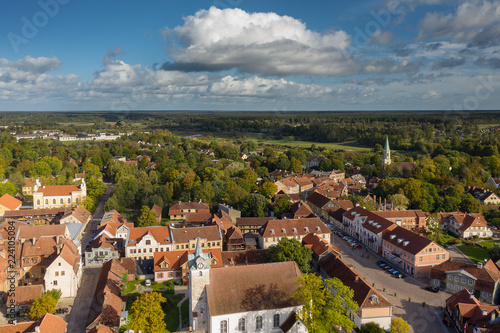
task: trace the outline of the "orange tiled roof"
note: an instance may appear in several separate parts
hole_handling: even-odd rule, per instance
[[[222,237],[218,226],[206,226],[202,227],[178,228],[170,228],[172,236],[172,242],[177,243],[187,243],[192,240],[194,240],[199,237],[208,241],[221,241]]]
[[[15,288],[15,292],[13,297],[9,296],[7,299],[7,304],[22,305],[28,305],[32,303],[35,298],[39,297],[42,293],[43,289],[43,285],[39,285],[23,286],[19,286]]]
[[[57,316],[47,313],[41,320],[38,326],[39,326],[40,330],[40,333],[65,333],[66,331],[67,323],[62,319]]]
[[[150,227],[144,227],[130,228],[129,235],[129,241],[127,245],[136,245],[145,235],[149,234],[153,236],[156,241],[162,245],[167,244],[171,244],[172,242],[170,233],[169,228],[171,227],[165,226],[152,226]]]
[[[43,193],[43,196],[67,196],[73,194],[71,193],[76,191],[76,192],[81,190],[79,185],[50,185],[46,186],[40,186],[36,192],[37,193]]]
[[[19,208],[21,206],[22,202],[22,201],[19,200],[6,193],[1,197],[0,198],[0,205],[2,205],[6,207],[11,210],[15,210]]]
[[[311,232],[319,233],[324,234],[329,234],[330,231],[326,225],[317,217],[311,218],[290,219],[280,220],[270,220],[263,226],[259,232],[262,237],[278,237],[291,236],[306,235]]]

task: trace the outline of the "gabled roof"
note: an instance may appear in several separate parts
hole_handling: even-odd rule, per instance
[[[276,237],[306,235],[311,232],[323,234],[329,234],[330,231],[326,225],[317,217],[311,218],[290,219],[280,220],[270,220],[261,228],[259,232],[262,237]]]
[[[238,227],[234,226],[233,226],[229,228],[226,233],[226,240],[228,245],[233,243],[235,242],[240,243],[240,242],[244,243],[244,238],[242,232]]]
[[[334,252],[340,256],[340,250],[332,245],[326,240],[318,235],[314,233],[308,233],[302,240],[303,247],[307,247],[311,249],[317,258],[323,254],[328,251]]]
[[[233,251],[222,251],[222,264],[225,266],[232,266],[247,265],[267,263],[270,261],[267,255],[267,249],[255,249],[257,250]]]
[[[75,273],[78,271],[80,263],[81,256],[80,255],[77,246],[71,241],[67,241],[62,248],[60,253],[60,257],[73,267],[73,269]]]
[[[57,236],[59,235],[65,237],[69,233],[65,224],[60,225],[49,225],[27,226],[21,226],[17,232],[16,239],[20,239],[23,238],[28,239],[37,238],[43,236]]]
[[[62,216],[61,219],[63,219],[67,217],[72,216],[76,219],[82,223],[86,223],[90,218],[91,217],[91,213],[82,206],[78,205],[76,208]]]
[[[283,333],[286,333],[290,331],[297,322],[302,322],[298,317],[294,310],[292,311],[285,321],[280,325],[280,327]]]
[[[22,204],[22,201],[19,200],[6,193],[1,197],[0,198],[0,205],[2,205],[6,207],[11,210],[15,210],[19,208]]]
[[[39,332],[42,333],[63,333],[66,331],[67,323],[62,319],[55,315],[48,313],[41,318],[41,320],[38,325],[40,330]]]
[[[81,185],[48,185],[46,186],[39,186],[36,192],[34,193],[43,193],[43,196],[68,196],[72,194],[72,192],[76,192],[81,191],[80,186]]]
[[[334,203],[341,208],[347,211],[348,210],[354,207],[352,201],[348,200],[335,200]]]
[[[487,226],[487,222],[481,214],[468,214],[463,218],[462,222],[462,226],[458,229],[461,231],[465,231],[470,227],[485,227]]]
[[[196,210],[204,209],[209,210],[209,205],[205,203],[201,202],[179,202],[174,204],[169,207],[169,212],[173,210],[175,211],[183,209],[198,209]]]
[[[226,314],[284,308],[300,305],[302,304],[292,298],[297,288],[295,283],[297,278],[302,275],[297,265],[293,260],[288,262],[282,262],[243,266],[235,266],[216,268],[210,270],[210,282],[206,287],[208,305],[211,317]]]
[[[371,232],[376,234],[381,233],[387,230],[390,230],[398,226],[396,224],[376,214],[361,207],[353,207],[342,215],[350,220],[354,220],[357,213],[361,217],[365,218],[365,222],[363,224],[363,228]]]
[[[116,245],[118,241],[121,241],[121,239],[115,239],[108,236],[107,234],[103,233],[96,238],[91,242],[89,247],[87,248],[86,252],[91,252],[92,249],[97,248],[105,248],[109,249],[113,251],[118,251],[119,247],[114,245],[115,243]]]
[[[42,293],[43,289],[43,285],[39,284],[40,285],[22,286],[17,286],[15,289],[15,293],[12,293],[7,299],[7,304],[20,305],[28,305],[32,303],[35,298],[39,297]]]
[[[439,253],[440,252],[447,252],[443,248],[429,239],[404,228],[397,226],[393,229],[388,231],[382,236],[383,240],[396,246],[414,255],[418,254],[425,248],[431,244],[440,249]]]
[[[236,225],[240,227],[241,226],[261,226],[265,225],[268,221],[276,219],[275,217],[241,217],[236,219]]]
[[[162,215],[162,209],[158,206],[155,204],[153,204],[152,208],[151,206],[151,211],[152,211],[156,214],[157,218],[161,217]]]
[[[309,205],[301,201],[297,202],[296,202],[290,206],[290,217],[294,218],[303,217],[313,217],[315,216]]]
[[[152,226],[148,227],[138,227],[130,228],[128,242],[126,245],[129,246],[135,245],[140,242],[143,237],[147,235],[151,235],[154,239],[162,245],[168,244],[172,243],[170,232],[170,227],[166,226]]]
[[[352,289],[354,292],[353,300],[357,303],[360,308],[390,307],[394,306],[390,302],[351,268],[341,259],[332,254],[331,254],[320,261],[319,265],[324,272],[331,278],[337,278],[341,280],[344,285]]]
[[[154,252],[154,272],[169,271],[173,271],[180,270],[182,265],[188,261],[188,254],[193,254],[196,250],[184,250],[178,251],[174,251]],[[212,249],[202,249],[203,253],[210,253],[211,258],[215,259],[215,264],[211,263],[211,268],[218,267],[222,267],[223,263],[222,256],[222,252],[220,248],[214,248]],[[168,267],[164,268],[160,266],[164,262],[168,262]]]
[[[212,214],[210,213],[190,213],[186,214],[186,223],[205,223],[211,219],[212,218]]]
[[[388,219],[397,218],[426,218],[426,213],[425,213],[421,210],[401,210],[397,211],[378,211],[372,212],[375,214]]]
[[[307,198],[307,201],[313,205],[319,208],[321,208],[330,202],[331,202],[331,199],[315,191],[316,192],[312,192]]]

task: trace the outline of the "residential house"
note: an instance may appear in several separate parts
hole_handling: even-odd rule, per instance
[[[320,163],[325,157],[321,156],[311,156],[307,158],[306,163],[306,168],[314,169],[318,168]]]
[[[144,227],[130,228],[129,234],[125,246],[125,256],[136,259],[153,259],[154,255],[154,252],[172,251],[172,236],[170,232],[170,227],[166,226],[151,226],[149,227]]]
[[[206,226],[204,227],[180,228],[170,228],[172,239],[172,250],[195,249],[196,243],[198,238],[200,239],[201,247],[210,249],[213,248],[223,248],[223,239],[222,234],[218,226]]]
[[[82,206],[78,205],[76,208],[72,209],[61,217],[59,221],[60,224],[73,223],[80,223],[85,224],[89,222],[91,218],[91,213]]]
[[[182,220],[186,219],[186,215],[190,213],[204,213],[208,214],[210,211],[208,204],[202,203],[201,200],[198,202],[179,202],[170,206],[169,209],[169,218],[173,220]]]
[[[295,239],[301,241],[305,236],[311,232],[315,233],[324,239],[331,240],[331,233],[327,226],[318,218],[313,218],[288,219],[280,220],[270,220],[262,227],[258,234],[258,244],[261,249],[267,249],[272,246],[277,244],[281,238]]]
[[[152,208],[151,206],[151,211],[153,211],[156,215],[156,221],[159,226],[161,224],[162,214],[162,208],[161,208],[155,204],[153,204]]]
[[[275,170],[267,174],[267,178],[269,178],[276,182],[277,179],[281,179],[289,177],[296,175],[296,174],[290,171],[278,169]]]
[[[329,198],[319,193],[314,191],[306,198],[306,201],[309,205],[312,210],[315,214],[324,218],[327,218],[327,210],[328,208],[332,208],[336,206],[333,201]]]
[[[213,214],[205,224],[206,226],[215,225],[219,226],[224,235],[227,231],[227,230],[233,227],[232,219],[231,216],[224,211],[220,209],[217,213]]]
[[[17,230],[16,236],[16,240],[21,240],[22,243],[24,240],[37,239],[43,236],[61,236],[67,239],[71,239],[71,234],[66,225],[62,224],[63,225],[43,225],[33,226],[21,225]]]
[[[11,211],[15,210],[15,211],[19,210],[22,204],[22,201],[18,200],[7,193],[0,197],[0,217],[3,217],[6,211]]]
[[[246,246],[245,240],[241,230],[237,227],[233,226],[228,229],[227,230],[225,234],[225,250],[230,251],[245,250]]]
[[[233,224],[236,220],[236,219],[241,217],[241,211],[235,209],[227,205],[219,203],[218,206],[219,211],[221,211],[226,214],[230,216],[232,222]]]
[[[67,241],[63,246],[57,249],[57,256],[46,268],[44,279],[45,285],[45,290],[59,289],[62,293],[61,297],[76,297],[82,274],[82,267],[81,256],[78,247],[71,241]]]
[[[43,285],[39,284],[37,285],[23,286],[19,286],[15,287],[15,292],[9,294],[6,303],[8,307],[13,306],[16,313],[18,312],[22,315],[26,314],[29,310],[29,309],[35,298],[37,298],[42,294],[43,290]]]
[[[310,174],[317,178],[323,177],[327,177],[332,180],[336,182],[340,182],[344,180],[345,178],[345,173],[340,170],[324,171],[322,171],[314,170],[310,172]]]
[[[311,262],[311,266],[317,271],[319,271],[319,267],[318,265],[321,260],[330,254],[334,254],[336,256],[341,257],[341,253],[339,249],[330,244],[328,241],[314,233],[310,233],[302,239],[302,246],[309,248],[313,251]]]
[[[123,239],[119,238],[110,238],[106,233],[102,233],[96,238],[94,238],[87,248],[85,252],[85,266],[101,266],[108,261],[114,259],[121,257],[123,246]]]
[[[403,210],[399,211],[374,211],[374,213],[406,229],[413,230],[425,227],[428,215],[421,210]]]
[[[277,187],[277,192],[282,191],[286,194],[299,194],[300,192],[300,185],[295,181],[293,177],[287,177],[289,178],[285,178],[275,181],[274,183]]]
[[[22,195],[25,196],[32,196],[33,194],[33,190],[34,186],[33,181],[29,178],[25,178],[24,181],[24,183],[22,187]]]
[[[467,289],[463,289],[446,299],[446,312],[452,323],[459,333],[475,333],[500,332],[500,312],[498,306],[493,306],[485,304],[476,299]]]
[[[40,320],[36,321],[28,321],[12,324],[0,325],[0,332],[5,333],[67,333],[67,324],[64,320],[57,316],[49,313],[46,313]]]
[[[4,212],[4,219],[13,219],[24,222],[32,224],[53,224],[58,223],[61,217],[68,212],[69,207],[62,207],[58,208],[33,209],[11,210]]]
[[[236,226],[241,229],[242,233],[244,234],[248,233],[257,234],[259,231],[268,221],[276,219],[275,217],[241,217],[236,219]]]
[[[354,207],[343,214],[341,230],[354,238],[378,254],[382,254],[382,240],[383,234],[397,227],[396,224],[376,214],[361,207]]]
[[[467,193],[471,194],[472,196],[478,200],[483,204],[487,205],[489,204],[496,205],[500,204],[500,198],[494,193],[493,192],[483,188],[473,187],[469,187],[466,192]]]
[[[447,230],[457,236],[465,239],[475,237],[482,238],[487,237],[491,237],[493,233],[488,227],[487,222],[481,214],[477,213],[469,213],[454,212],[450,213],[441,214],[442,222],[443,226],[443,230]]]
[[[290,325],[287,321],[292,314],[297,313],[302,309],[303,304],[293,299],[292,295],[296,292],[296,279],[302,275],[294,261],[251,265],[211,268],[210,259],[206,257],[198,245],[189,265],[189,326],[194,330],[204,330],[211,333],[243,331],[251,333],[256,332],[279,332],[291,326],[298,332],[306,332],[305,326],[294,323]],[[231,292],[228,292],[228,286],[231,286]],[[287,322],[287,326],[279,327]]]
[[[311,209],[308,204],[302,201],[298,201],[298,202],[293,203],[290,207],[289,213],[283,215],[284,218],[294,219],[306,217],[315,217],[314,213]]]
[[[429,239],[404,228],[397,226],[383,233],[383,251],[381,255],[393,263],[403,271],[417,277],[428,277],[432,267],[442,263],[449,259],[449,253],[445,249]]]
[[[61,185],[43,186],[37,178],[33,192],[33,205],[35,209],[61,207],[71,207],[82,203],[87,195],[87,190],[85,181],[83,178],[80,185]]]
[[[296,182],[299,186],[299,193],[302,193],[310,190],[313,188],[314,184],[312,181],[312,177],[304,176],[299,176],[301,177],[296,177],[292,178],[294,182]]]
[[[349,314],[350,319],[354,322],[359,329],[365,324],[370,322],[374,322],[378,324],[385,330],[390,329],[393,305],[369,283],[357,273],[345,262],[337,256],[331,254],[319,261],[319,271],[320,275],[323,279],[332,278],[337,278],[346,286],[352,289],[354,293],[353,299],[358,305],[358,310],[354,313]]]
[[[185,221],[185,225],[189,227],[196,226],[201,226],[205,225],[212,220],[212,214],[210,213],[190,213],[186,215]]]
[[[435,286],[452,293],[466,289],[478,299],[482,302],[486,302],[490,304],[499,304],[500,300],[499,298],[500,294],[499,286],[500,282],[500,271],[491,259],[484,264],[481,262],[474,264],[461,262],[450,259],[438,265],[432,267],[430,275],[431,281],[431,286]]]

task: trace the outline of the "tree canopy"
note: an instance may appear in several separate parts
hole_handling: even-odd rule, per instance
[[[409,332],[411,327],[410,326],[404,319],[400,317],[396,317],[391,320],[391,333],[407,333]]]
[[[142,206],[140,214],[137,219],[137,226],[139,227],[143,227],[152,226],[157,224],[157,220],[156,222],[157,217],[156,213],[152,211],[149,207],[145,206]]]
[[[57,300],[52,293],[45,293],[36,298],[35,298],[30,308],[29,315],[34,320],[42,318],[46,313],[54,314],[57,303]]]
[[[131,329],[137,332],[141,329],[143,333],[162,333],[166,326],[164,319],[165,314],[164,313],[161,304],[167,301],[160,293],[154,292],[143,294],[136,299],[132,305],[130,310],[130,314],[132,318],[131,323]]]
[[[310,272],[310,267],[309,262],[312,257],[312,250],[303,246],[298,240],[294,239],[289,239],[285,237],[280,239],[277,245],[270,247],[267,252],[267,255],[271,262],[276,262],[295,261],[302,272]]]

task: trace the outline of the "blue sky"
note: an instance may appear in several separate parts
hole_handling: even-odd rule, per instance
[[[373,0],[350,2],[345,1],[219,0],[208,1],[64,0],[41,0],[37,1],[5,1],[0,12],[0,110],[241,110],[445,110],[468,111],[498,109],[500,101],[500,1],[459,0]]]

